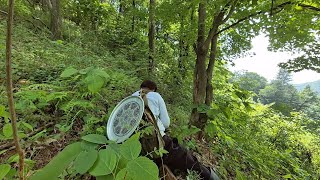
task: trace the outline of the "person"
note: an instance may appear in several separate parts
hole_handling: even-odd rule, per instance
[[[170,120],[165,103],[162,97],[157,91],[157,87],[156,83],[150,80],[146,80],[141,83],[139,90],[132,94],[134,96],[139,96],[143,92],[145,93],[147,100],[148,106],[157,121],[157,125],[160,131],[160,133],[164,141],[164,149],[169,152],[163,156],[162,160],[159,158],[153,160],[160,166],[162,162],[166,165],[172,170],[176,170],[177,169],[186,173],[188,169],[189,170],[193,170],[199,173],[200,177],[205,180],[215,180],[219,179],[212,169],[206,167],[199,162],[196,157],[192,155],[192,153],[185,148],[179,144],[176,138],[172,138],[164,132],[170,125]]]

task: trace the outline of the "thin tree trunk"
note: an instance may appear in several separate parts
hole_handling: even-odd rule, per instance
[[[6,82],[8,101],[10,114],[11,116],[11,123],[13,132],[13,136],[16,149],[16,152],[19,156],[19,179],[24,179],[24,173],[23,175],[24,169],[24,153],[20,145],[19,140],[17,126],[17,119],[14,105],[13,92],[12,74],[11,67],[12,42],[12,33],[14,6],[14,0],[9,0],[8,17],[7,27],[6,48]]]
[[[213,37],[211,43],[211,48],[209,62],[208,67],[206,72],[207,74],[207,78],[206,95],[205,104],[208,106],[210,106],[212,102],[213,98],[213,88],[212,84],[213,72],[216,59],[216,55],[217,43],[218,36],[217,35]]]
[[[132,0],[132,25],[131,30],[133,34],[135,30],[135,11],[136,5],[135,4],[135,0]]]
[[[221,13],[221,12],[216,16],[215,16],[213,24],[213,28],[212,28],[214,35],[211,40],[211,45],[210,56],[208,66],[206,71],[207,75],[206,94],[205,104],[210,107],[213,99],[213,88],[212,84],[213,72],[216,60],[216,56],[218,39],[219,35],[217,33],[219,29],[219,26],[222,24],[223,20],[224,13]],[[205,122],[207,121],[206,119]]]
[[[51,2],[49,6],[51,19],[50,26],[50,27],[52,34],[52,39],[55,40],[62,39],[62,34],[61,29],[62,21],[60,13],[60,0],[50,0],[50,2]]]
[[[155,12],[156,0],[150,0],[149,9],[149,31],[148,35],[149,43],[149,75],[152,75],[153,73],[155,57],[154,58],[155,54]]]

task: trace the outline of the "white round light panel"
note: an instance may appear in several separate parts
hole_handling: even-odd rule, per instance
[[[107,133],[108,139],[115,141],[118,143],[120,143],[124,141],[130,137],[135,130],[139,124],[142,118],[144,110],[144,102],[142,98],[138,96],[129,96],[121,101],[114,109],[111,114],[108,121],[107,128]]]

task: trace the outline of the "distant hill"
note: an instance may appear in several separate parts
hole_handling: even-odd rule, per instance
[[[318,92],[316,93],[320,94],[320,80],[318,80],[316,81],[310,82],[298,84],[293,84],[297,89],[299,91],[303,90],[307,85],[311,85],[310,86],[312,90]]]

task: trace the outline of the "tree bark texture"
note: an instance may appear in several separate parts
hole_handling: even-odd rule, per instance
[[[149,69],[149,75],[152,75],[154,67],[155,55],[155,12],[156,0],[150,0],[149,9],[149,30],[148,34],[149,52],[149,66],[148,71]]]
[[[206,77],[206,57],[208,50],[209,49],[204,48],[203,45],[205,41],[205,24],[206,14],[205,1],[201,0],[199,4],[198,13],[198,35],[196,49],[196,53],[197,57],[194,71],[194,75],[193,102],[195,106],[192,111],[191,118],[191,124],[196,126],[197,127],[202,129],[203,119],[203,114],[199,113],[197,107],[204,103],[206,90],[206,82],[207,84]]]
[[[62,21],[60,13],[60,0],[49,0],[49,7],[48,5],[50,12],[51,20],[50,25],[50,29],[52,33],[52,39],[55,40],[62,39],[62,30],[61,32]]]
[[[191,114],[191,124],[203,130],[208,118],[206,112],[198,112],[198,107],[202,105],[210,106],[212,102],[213,96],[212,77],[216,58],[216,54],[218,39],[218,33],[219,27],[222,23],[225,12],[225,10],[220,11],[214,18],[211,28],[206,39],[205,36],[205,31],[206,13],[205,2],[201,0],[199,4],[198,15],[198,36],[196,48],[196,52],[197,56],[194,74],[194,84],[193,101],[194,107]],[[206,59],[209,49],[211,43],[211,49],[209,61],[208,65],[206,65]]]
[[[205,104],[210,107],[213,99],[213,88],[212,84],[213,72],[216,60],[216,56],[218,40],[219,35],[217,33],[219,29],[219,26],[222,24],[223,20],[224,13],[222,12],[221,12],[216,16],[214,17],[213,28],[212,28],[214,35],[211,40],[211,47],[209,61],[208,66],[206,72],[207,76],[206,93]]]
[[[12,44],[13,17],[14,9],[14,0],[9,0],[8,15],[7,27],[6,48],[6,84],[8,100],[10,115],[13,134],[14,143],[16,148],[16,152],[19,156],[19,179],[24,179],[24,173],[23,175],[24,169],[24,153],[20,145],[19,140],[17,126],[17,119],[14,105],[13,92],[12,71],[11,64]]]

